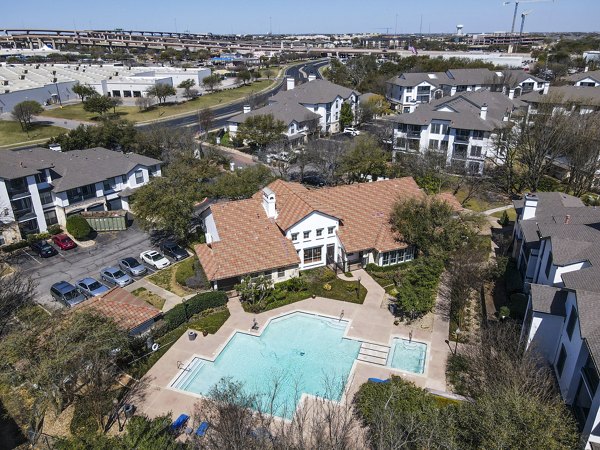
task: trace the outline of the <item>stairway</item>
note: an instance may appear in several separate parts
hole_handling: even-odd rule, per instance
[[[384,366],[386,365],[388,356],[391,347],[364,342],[361,345],[357,359],[357,360],[371,363]]]

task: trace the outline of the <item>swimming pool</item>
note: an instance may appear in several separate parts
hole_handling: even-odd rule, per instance
[[[424,373],[427,349],[427,344],[419,342],[406,340],[401,338],[394,338],[392,344],[388,361],[388,366],[393,368],[420,374]]]
[[[305,313],[297,312],[271,320],[259,337],[240,332],[234,334],[214,362],[199,358],[194,358],[183,373],[172,383],[170,387],[206,396],[212,387],[225,377],[230,377],[236,381],[242,382],[249,393],[271,393],[276,379],[280,384],[276,393],[274,413],[281,417],[291,418],[302,393],[323,397],[336,401],[340,400],[346,382],[361,345],[360,341],[343,338],[345,331],[348,326],[348,321],[329,318]]]

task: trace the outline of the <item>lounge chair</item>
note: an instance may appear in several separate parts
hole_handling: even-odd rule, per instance
[[[187,423],[189,419],[189,415],[185,414],[181,414],[171,425],[170,427],[171,431],[176,432],[180,431]]]
[[[387,379],[383,380],[384,379],[374,378],[369,378],[368,381],[376,383],[387,383],[391,380]]]
[[[207,431],[209,427],[209,423],[205,421],[203,421],[198,427],[196,431],[195,435],[201,437],[205,436],[206,432]]]

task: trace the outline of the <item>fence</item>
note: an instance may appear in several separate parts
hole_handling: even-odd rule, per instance
[[[84,217],[91,227],[93,229],[98,232],[109,231],[121,231],[127,229],[127,215],[126,211],[96,211],[98,212],[89,211],[87,212],[82,212],[80,216]]]

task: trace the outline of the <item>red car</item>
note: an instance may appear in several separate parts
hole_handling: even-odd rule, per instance
[[[62,250],[68,250],[76,247],[77,245],[70,237],[65,234],[59,234],[52,237],[53,242]]]

